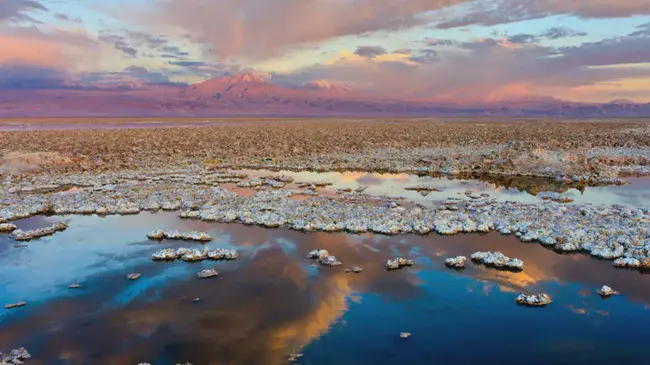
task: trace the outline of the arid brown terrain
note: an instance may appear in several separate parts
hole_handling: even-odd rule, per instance
[[[380,120],[358,119],[223,119],[209,126],[178,128],[104,129],[98,130],[78,129],[11,132],[0,132],[0,154],[4,156],[3,171],[30,170],[100,171],[160,167],[176,167],[189,164],[202,164],[210,166],[275,167],[317,170],[332,169],[410,171],[425,168],[430,172],[452,172],[483,174],[549,175],[564,172],[575,174],[602,173],[608,166],[647,165],[650,142],[650,122],[641,119],[556,121],[547,119],[497,120],[475,118],[468,121],[461,119],[384,119]],[[45,123],[114,124],[144,122],[140,119],[47,119],[20,121],[29,124]],[[48,157],[39,161],[41,155]]]

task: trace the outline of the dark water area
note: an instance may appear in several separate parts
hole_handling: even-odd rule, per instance
[[[35,217],[17,222],[19,228],[37,228],[62,219],[70,225],[67,230],[16,248],[8,235],[0,235],[0,304],[26,301],[28,306],[0,311],[0,351],[25,345],[34,357],[27,364],[177,364],[287,364],[289,353],[304,353],[298,364],[498,364],[580,364],[645,363],[650,322],[650,276],[613,268],[610,262],[591,259],[584,255],[559,255],[536,244],[526,244],[497,234],[441,236],[306,233],[233,224],[220,224],[178,219],[176,212],[100,218],[96,216]],[[146,233],[155,228],[204,231],[216,238],[206,246],[238,249],[239,260],[223,262],[151,262],[151,253],[167,247],[200,247],[200,243],[146,240]],[[525,261],[526,269],[518,273],[495,270],[471,263],[461,272],[444,267],[444,258],[461,254],[467,256],[478,250],[496,250]],[[555,302],[545,308],[518,307],[513,299],[521,292],[548,292]],[[304,257],[311,249],[326,249],[344,264],[334,268],[317,266]],[[384,269],[386,259],[401,255],[415,260],[414,267],[389,272]],[[594,292],[603,285],[610,285],[623,295],[604,300]],[[216,268],[220,274],[216,279],[198,280],[194,274],[204,268]],[[356,265],[365,269],[359,274],[345,274],[344,269]],[[142,272],[140,280],[130,281],[124,277],[131,272]],[[413,333],[407,341],[399,338],[400,331]],[[83,285],[81,289],[68,289],[73,282]]]

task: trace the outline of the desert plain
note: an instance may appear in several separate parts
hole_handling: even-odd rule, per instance
[[[625,323],[648,324],[650,251],[650,122],[643,119],[502,119],[475,118],[282,118],[162,119],[140,118],[6,119],[0,122],[0,295],[6,306],[0,317],[0,349],[15,349],[0,356],[5,363],[52,364],[222,364],[345,363],[354,358],[366,363],[383,363],[391,357],[402,363],[426,363],[431,349],[458,363],[474,363],[509,353],[532,356],[545,364],[561,357],[581,364],[605,359],[635,361],[645,355],[645,346],[634,341],[640,334]],[[462,349],[469,337],[479,350],[469,355]],[[627,351],[612,352],[599,345],[603,341]],[[582,344],[578,350],[565,346],[578,338]],[[524,320],[532,330],[521,329]]]

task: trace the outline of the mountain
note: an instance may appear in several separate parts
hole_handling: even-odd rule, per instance
[[[213,78],[190,86],[163,84],[140,84],[128,79],[116,79],[106,83],[89,87],[60,87],[54,86],[49,89],[0,89],[0,117],[21,117],[112,116],[116,117],[155,116],[230,116],[243,115],[266,116],[304,116],[317,115],[360,116],[366,115],[469,116],[530,116],[593,117],[650,116],[650,103],[642,104],[625,100],[608,103],[575,103],[548,97],[531,97],[499,102],[452,103],[432,102],[425,99],[380,98],[375,95],[355,91],[343,86],[323,81],[315,81],[293,88],[289,88],[274,84],[270,76],[248,73]]]
[[[631,104],[636,104],[635,102],[629,99],[616,99],[618,100],[613,100],[607,103],[608,104],[614,104],[623,105],[628,104],[633,105]]]
[[[223,104],[241,103],[246,101],[250,102],[252,101],[264,103],[270,100],[275,101],[283,95],[292,91],[267,82],[268,79],[251,73],[230,76],[226,76],[210,79],[200,83],[191,85],[187,87],[179,93],[180,99],[212,101],[217,101]]]

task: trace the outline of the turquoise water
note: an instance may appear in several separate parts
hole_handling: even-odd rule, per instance
[[[650,276],[613,268],[609,262],[595,260],[583,255],[559,255],[535,244],[525,244],[497,234],[453,236],[394,236],[305,233],[284,230],[179,220],[174,212],[101,218],[94,216],[36,217],[17,222],[20,228],[41,227],[62,219],[71,225],[67,230],[17,248],[7,235],[0,235],[0,303],[29,302],[26,307],[0,311],[0,351],[24,345],[35,357],[27,364],[174,364],[188,361],[196,364],[285,364],[290,353],[303,352],[299,364],[495,364],[580,364],[643,363],[647,357],[647,329],[650,325]],[[237,248],[241,255],[235,262],[153,263],[150,254],[165,247],[199,247],[198,243],[147,241],[145,234],[155,228],[205,231],[216,238],[207,247]],[[464,271],[449,270],[442,264],[445,257],[461,254],[468,256],[477,250],[496,250],[525,261],[526,269],[519,273],[498,271],[469,263]],[[518,307],[513,300],[521,292],[548,292],[555,302],[545,308]],[[344,263],[340,268],[320,267],[303,257],[308,251],[323,247]],[[390,272],[383,268],[384,261],[399,254],[416,260],[414,267]],[[604,300],[594,292],[605,283],[623,294]],[[208,281],[195,279],[198,270],[214,267],[221,275]],[[343,269],[355,265],[365,268],[361,274],[346,274]],[[137,282],[124,279],[129,272],[143,273]],[[413,334],[407,341],[399,338],[400,331]],[[67,288],[73,281],[84,286],[79,290]]]

